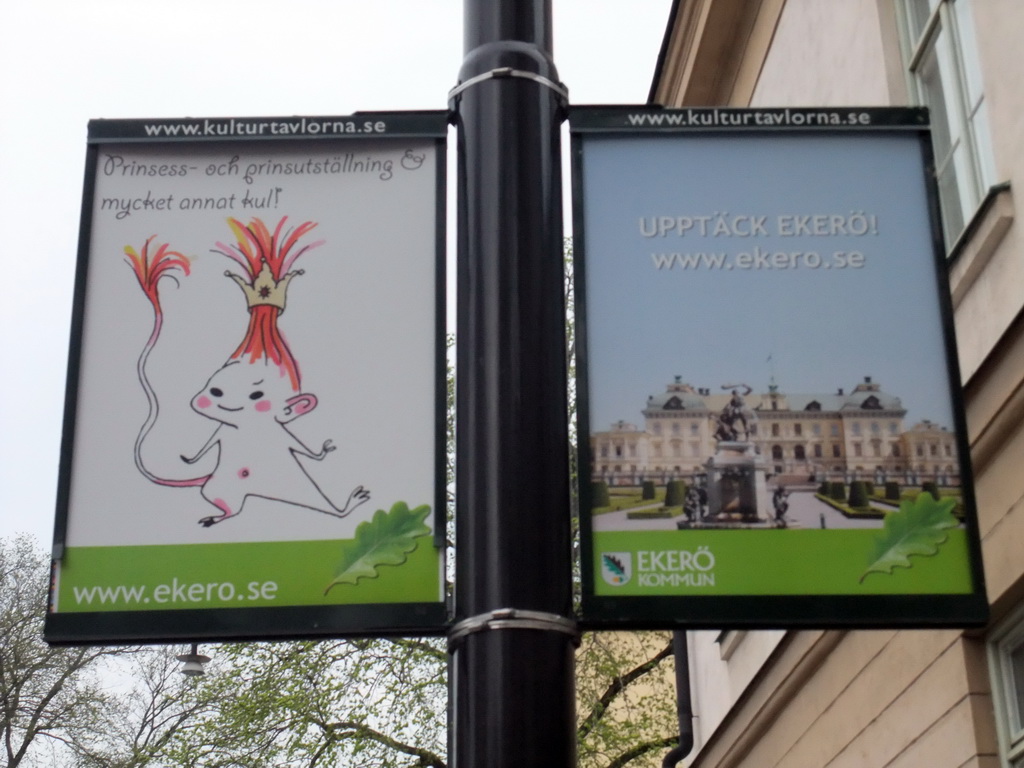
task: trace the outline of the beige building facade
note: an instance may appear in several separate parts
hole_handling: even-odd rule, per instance
[[[939,189],[991,619],[988,625],[977,630],[696,632],[690,634],[696,745],[685,765],[703,768],[1024,768],[1024,471],[1024,232],[1015,220],[1024,212],[1016,199],[1024,180],[1024,5],[1020,0],[676,0],[651,91],[651,102],[668,106],[889,106],[925,103],[932,111],[936,182]],[[942,457],[941,424],[900,424],[900,445],[910,463]],[[636,446],[650,427],[632,429]]]

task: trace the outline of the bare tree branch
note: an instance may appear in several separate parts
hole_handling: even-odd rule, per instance
[[[606,768],[622,768],[632,761],[644,755],[657,750],[674,747],[678,743],[679,739],[678,733],[674,735],[648,741],[638,744],[622,753],[607,765]]]
[[[441,757],[430,751],[408,744],[403,743],[362,723],[354,722],[336,722],[328,725],[328,729],[332,731],[339,730],[346,731],[341,738],[349,738],[356,736],[369,739],[395,751],[415,757],[419,760],[418,765],[431,768],[447,768],[447,764]]]
[[[656,669],[664,659],[672,654],[672,646],[670,642],[654,656],[643,663],[638,665],[624,674],[613,679],[599,698],[592,706],[588,714],[580,724],[577,731],[578,738],[582,740],[594,727],[603,716],[616,697],[632,683]]]

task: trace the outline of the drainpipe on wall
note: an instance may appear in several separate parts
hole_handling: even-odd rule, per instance
[[[673,650],[675,662],[676,688],[679,735],[679,745],[674,748],[663,758],[662,768],[673,768],[690,753],[694,745],[693,716],[690,688],[689,662],[686,631],[673,631]]]

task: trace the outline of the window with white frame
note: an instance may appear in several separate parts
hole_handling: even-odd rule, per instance
[[[1024,768],[1024,610],[1019,610],[991,635],[989,646],[989,656],[994,708],[995,709],[1003,768]]]
[[[986,106],[971,11],[971,0],[897,0],[904,54],[907,66],[911,99],[930,108],[936,172],[947,248],[952,248],[995,180]]]

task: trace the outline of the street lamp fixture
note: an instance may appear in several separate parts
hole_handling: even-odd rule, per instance
[[[190,652],[177,655],[177,659],[184,663],[180,673],[188,677],[195,677],[205,675],[204,665],[212,659],[210,657],[198,653],[198,643],[192,643]]]

